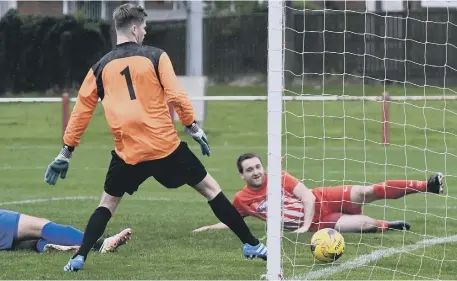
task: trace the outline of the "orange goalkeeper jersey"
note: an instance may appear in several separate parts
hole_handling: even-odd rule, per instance
[[[65,144],[74,147],[79,145],[80,139],[87,127],[100,97],[109,128],[114,137],[115,151],[127,164],[135,164],[149,160],[159,159],[167,156],[177,148],[180,142],[169,112],[168,103],[172,104],[182,124],[186,126],[191,125],[194,120],[194,111],[186,93],[180,84],[176,76],[170,59],[166,53],[157,48],[140,45],[130,42],[118,45],[95,64],[88,72],[81,86],[79,93],[63,138]]]

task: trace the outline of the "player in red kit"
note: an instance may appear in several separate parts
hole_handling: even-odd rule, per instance
[[[283,228],[293,230],[298,233],[318,230],[324,228],[333,228],[341,232],[380,232],[390,229],[410,229],[410,225],[404,221],[386,221],[372,218],[362,214],[362,206],[379,199],[397,199],[409,194],[421,192],[428,192],[438,194],[443,192],[443,173],[437,173],[431,176],[428,181],[408,180],[391,180],[367,186],[345,185],[330,187],[320,187],[309,189],[297,179],[283,170],[282,174],[283,212]],[[237,164],[241,178],[246,182],[246,186],[236,194],[232,203],[243,217],[252,216],[267,221],[267,185],[268,177],[265,173],[261,160],[258,156],[252,153],[242,154],[238,159]],[[222,223],[197,228],[194,232],[212,229],[223,229],[228,228]]]

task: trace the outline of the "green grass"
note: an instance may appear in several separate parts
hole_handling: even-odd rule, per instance
[[[403,247],[428,238],[452,236],[457,232],[457,192],[455,188],[457,171],[457,103],[448,101],[391,103],[390,146],[384,147],[381,143],[381,103],[369,101],[360,102],[289,102],[285,103],[283,148],[285,168],[309,187],[348,184],[368,184],[391,179],[424,179],[435,171],[443,171],[447,176],[445,196],[416,194],[397,200],[382,200],[364,208],[365,214],[381,219],[407,219],[412,225],[411,231],[379,234],[344,234],[347,249],[338,263],[343,263],[377,250]],[[203,225],[217,222],[206,201],[188,186],[175,190],[166,190],[151,179],[143,184],[136,194],[124,198],[117,212],[108,225],[107,233],[111,234],[130,226],[134,234],[132,241],[116,253],[104,255],[92,253],[84,271],[76,274],[66,274],[61,270],[69,258],[69,254],[51,254],[41,255],[26,251],[0,253],[0,279],[222,279],[226,280],[257,279],[265,272],[266,263],[262,261],[246,261],[242,259],[240,242],[230,231],[215,231],[194,234],[192,230]],[[47,186],[42,180],[47,165],[60,150],[61,119],[60,104],[0,104],[0,166],[1,202],[41,198],[75,196],[91,196],[95,199],[81,200],[66,200],[27,204],[14,204],[0,207],[46,218],[82,229],[98,203],[112,147],[112,138],[106,126],[102,108],[98,108],[71,162],[67,180],[60,180],[55,187]],[[239,154],[249,151],[257,152],[267,160],[267,102],[208,102],[208,119],[204,124],[214,153],[209,158],[200,156],[199,150],[187,136],[183,136],[216,179],[230,198],[243,186],[235,168],[235,159]],[[457,248],[454,241],[383,258],[365,265],[322,278],[327,279],[455,279]],[[313,261],[308,245],[312,232],[297,236],[287,232],[284,241],[284,262],[287,276],[300,275],[334,265],[321,265]],[[210,94],[231,95],[265,95],[267,89],[260,87],[237,87],[219,86],[210,88]],[[265,236],[265,223],[248,217],[247,222],[256,236]],[[408,95],[424,94],[423,88],[407,90]],[[360,87],[353,86],[353,96],[360,92]],[[397,86],[390,91],[403,94]],[[343,87],[334,86],[335,93]],[[377,87],[371,93],[380,94]]]
[[[285,87],[284,94],[288,96],[305,95],[338,95],[361,96],[381,96],[383,92],[387,92],[391,95],[400,96],[413,96],[436,95],[457,95],[457,87],[448,87],[444,89],[434,86],[421,86],[409,84],[403,85],[396,84],[383,86],[379,84],[367,84],[364,86],[356,84],[345,84],[344,87],[341,83],[329,82],[323,83],[315,80],[312,82],[304,82],[302,86],[297,86],[297,85]],[[267,86],[245,86],[241,87],[221,85],[208,86],[208,92],[207,94],[211,96],[216,95],[243,96],[247,95],[258,96],[263,96],[267,95]]]
[[[304,81],[301,86],[297,85],[287,86],[285,88],[284,94],[288,96],[305,95],[338,95],[361,96],[381,96],[383,92],[387,92],[391,95],[400,96],[413,96],[436,95],[457,95],[457,87],[453,86],[447,86],[446,88],[434,86],[421,86],[414,84],[398,84],[384,85],[377,83],[367,83],[363,86],[360,84],[351,84],[347,83],[343,84],[341,79],[331,81],[327,80],[324,82],[315,79],[311,81]],[[255,85],[253,86],[236,86],[220,84],[207,86],[207,95],[212,96],[263,96],[267,95],[267,87]],[[49,92],[44,94],[40,92],[30,92],[13,95],[9,92],[7,97],[28,96],[26,97],[47,96],[60,96],[61,92]],[[72,97],[77,95],[77,90],[68,91]]]

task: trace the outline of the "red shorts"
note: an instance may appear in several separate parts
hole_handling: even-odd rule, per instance
[[[350,198],[352,186],[350,185],[341,185],[343,186],[327,187],[319,187],[312,190],[312,191],[316,198],[315,209],[315,214],[311,228],[312,231],[316,231],[323,228],[334,228],[338,220],[342,215],[347,214],[357,215],[362,213],[362,204],[352,203]]]

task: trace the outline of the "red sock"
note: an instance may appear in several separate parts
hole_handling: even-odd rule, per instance
[[[427,188],[427,181],[405,180],[389,180],[385,182],[379,183],[374,185],[374,192],[377,199],[395,199],[400,198],[408,194],[420,192],[420,191],[425,192]]]
[[[386,221],[380,220],[376,220],[378,228],[377,228],[379,233],[380,232],[387,231],[388,229],[388,222]]]

